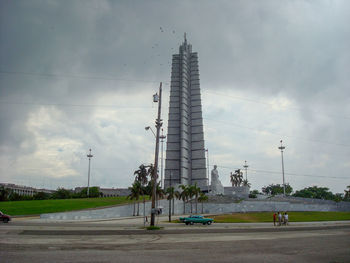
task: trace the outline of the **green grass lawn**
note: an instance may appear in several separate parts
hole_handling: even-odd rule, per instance
[[[13,215],[36,215],[44,213],[48,213],[69,211],[100,207],[107,206],[119,205],[123,204],[132,203],[133,201],[127,199],[127,197],[108,197],[104,198],[94,198],[72,199],[43,200],[17,201],[12,201],[0,202],[0,211],[6,214]],[[140,199],[141,203],[143,201]]]
[[[242,223],[269,222],[273,222],[273,212],[252,212],[250,213],[236,213],[220,215],[213,215],[208,217],[214,218],[214,222],[219,223]],[[350,212],[288,212],[289,218],[289,222],[299,222],[320,221],[333,221],[346,220],[350,220]]]

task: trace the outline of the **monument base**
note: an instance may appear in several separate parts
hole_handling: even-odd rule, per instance
[[[227,196],[233,196],[237,198],[244,199],[249,197],[250,191],[250,187],[248,186],[235,186],[233,187],[224,187],[224,195]]]

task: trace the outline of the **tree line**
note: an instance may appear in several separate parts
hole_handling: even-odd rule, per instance
[[[350,185],[345,188],[344,193],[333,193],[326,187],[322,187],[314,186],[303,188],[305,189],[298,190],[293,193],[293,187],[286,183],[285,187],[285,191],[287,196],[299,197],[306,198],[312,198],[317,199],[330,200],[338,202],[341,201],[350,201]],[[283,185],[277,184],[271,184],[262,188],[262,193],[265,194],[275,196],[273,195],[278,195],[283,194]],[[256,198],[258,193],[259,194],[261,193],[257,190],[253,190],[250,194],[250,198]]]

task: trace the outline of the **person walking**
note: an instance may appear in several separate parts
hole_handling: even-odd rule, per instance
[[[273,221],[275,227],[276,225],[276,223],[277,215],[275,211],[273,215]]]
[[[288,225],[288,222],[289,218],[287,212],[285,212],[284,217],[284,224],[287,225]]]
[[[278,220],[279,224],[277,225],[281,226],[282,222],[282,215],[279,211],[278,213]]]

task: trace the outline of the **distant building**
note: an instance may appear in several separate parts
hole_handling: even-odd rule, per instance
[[[25,186],[7,183],[0,183],[0,185],[14,193],[15,193],[22,196],[33,196],[35,193],[42,192],[50,194],[56,191],[52,190],[46,189],[41,189]]]
[[[179,184],[190,185],[197,184],[198,187],[207,189],[208,181],[206,174],[206,164],[203,127],[202,108],[199,78],[198,57],[197,52],[192,52],[192,46],[187,43],[186,34],[185,35],[184,42],[179,48],[179,54],[174,54],[172,58],[172,67],[170,93],[169,111],[165,171],[165,180],[164,185],[166,190],[170,185],[174,186]]]
[[[112,197],[123,196],[127,196],[130,194],[130,190],[127,188],[104,188],[96,187],[98,188],[100,193],[102,193],[102,197]],[[87,187],[76,187],[74,190],[75,193],[79,193],[80,192]]]
[[[22,196],[34,196],[37,192],[42,192],[50,194],[54,193],[56,190],[43,189],[26,186],[19,185],[8,183],[0,183],[0,186],[2,186],[7,189],[11,192],[16,193]],[[102,193],[102,197],[112,197],[123,196],[127,196],[130,194],[130,190],[127,188],[102,188],[98,187],[100,193]],[[82,190],[87,187],[77,187],[73,190],[69,190],[76,193],[83,191]]]
[[[125,188],[101,188],[100,191],[103,195],[103,197],[120,196],[127,196],[131,193],[129,189]]]

